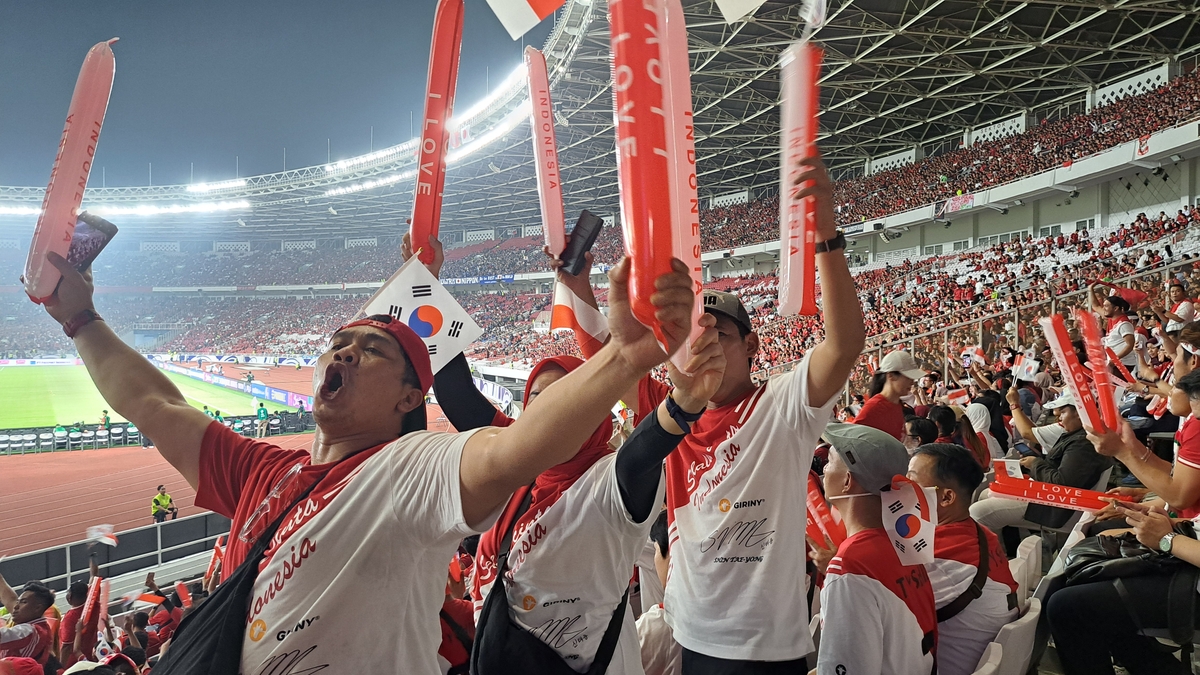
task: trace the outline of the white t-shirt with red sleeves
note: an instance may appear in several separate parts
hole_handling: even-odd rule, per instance
[[[1010,609],[1009,596],[1016,592],[1018,586],[1011,574],[1007,558],[995,534],[987,528],[983,528],[988,548],[988,575],[981,596],[975,599],[954,617],[938,624],[938,666],[940,675],[968,675],[974,672],[987,645],[995,639],[1001,627],[1019,617],[1019,612],[1015,607]],[[956,600],[971,586],[978,569],[980,550],[975,520],[966,520],[938,526],[935,533],[935,561],[925,566],[932,586],[936,605],[939,609]]]
[[[459,469],[462,450],[470,434],[412,432],[392,443],[363,451],[334,464],[310,466],[308,453],[286,450],[235,434],[216,422],[207,430],[202,446],[197,504],[232,518],[231,548],[239,564],[250,544],[239,541],[243,524],[295,465],[303,465],[293,486],[284,486],[281,498],[274,498],[265,522],[273,521],[305,488],[319,478],[320,482],[281,525],[264,560],[250,600],[241,665],[243,675],[276,675],[283,673],[355,674],[395,670],[400,663],[405,673],[433,675],[440,673],[436,654],[441,640],[439,612],[445,598],[446,567],[462,537],[478,532],[464,522],[461,505]],[[387,606],[385,613],[373,618],[369,610]]]
[[[822,636],[817,666],[817,675],[927,675],[933,671],[937,649],[937,622],[931,583],[923,566],[906,566],[901,564],[886,531],[881,528],[862,531],[846,538],[829,564],[822,596]]]
[[[511,620],[554,649],[574,671],[585,672],[590,667],[615,610],[630,583],[636,561],[654,521],[653,515],[640,524],[632,521],[621,498],[615,468],[617,453],[605,454],[544,511],[537,513],[524,529],[514,533],[506,584]],[[613,675],[643,675],[638,636],[632,608],[626,607],[618,642],[607,671]],[[495,570],[479,568],[471,590],[477,622],[484,602],[495,581]],[[661,478],[654,503],[662,503],[663,490]]]
[[[810,406],[807,385],[811,352],[794,371],[777,376],[728,405],[706,411],[666,462],[671,560],[663,605],[676,640],[686,649],[718,658],[733,660],[787,661],[802,658],[813,650],[805,598],[806,543],[804,535],[806,483],[815,447],[830,418],[837,396]],[[666,386],[646,379],[641,387],[638,410],[651,411],[666,394]]]

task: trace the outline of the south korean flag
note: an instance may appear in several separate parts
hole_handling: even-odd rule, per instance
[[[925,565],[934,561],[934,533],[937,522],[936,503],[936,490],[932,488],[923,488],[908,478],[897,475],[893,479],[890,489],[885,489],[881,494],[883,523],[901,563],[905,565]]]
[[[482,330],[420,261],[417,256],[413,256],[371,297],[361,310],[363,315],[387,314],[409,326],[427,345],[433,372],[436,373],[451,360],[482,335]]]

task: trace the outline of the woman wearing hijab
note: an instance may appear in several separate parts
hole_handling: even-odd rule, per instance
[[[492,528],[481,536],[471,591],[477,619],[496,580],[504,535],[513,532],[503,586],[510,621],[546,644],[577,672],[588,671],[617,608],[623,608],[632,570],[663,499],[662,462],[683,438],[686,429],[675,421],[665,400],[654,415],[647,415],[617,452],[608,448],[613,426],[607,421],[599,426],[573,459],[543,472],[531,486],[515,493]],[[474,386],[465,357],[459,355],[435,376],[434,390],[449,421],[460,431],[485,426],[508,426],[513,421],[491,405]],[[671,374],[676,386],[671,398],[685,414],[699,414],[721,380],[725,364],[710,317],[705,317],[706,332],[692,346],[694,377],[683,376],[672,367]],[[538,362],[527,380],[524,401],[527,409],[558,380],[584,363],[574,356],[558,356]],[[607,670],[610,674],[642,673],[639,645],[632,611],[625,611],[618,640]]]
[[[965,410],[966,416],[979,437],[986,446],[992,459],[1000,459],[1004,457],[1004,451],[998,440],[993,436],[990,430],[992,418],[987,406],[980,403],[971,403]]]

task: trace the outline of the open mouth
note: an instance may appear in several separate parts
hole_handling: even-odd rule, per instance
[[[325,380],[318,393],[321,398],[325,400],[331,400],[343,389],[346,382],[346,374],[344,368],[341,364],[333,364],[326,370]]]

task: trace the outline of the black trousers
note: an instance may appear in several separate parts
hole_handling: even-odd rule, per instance
[[[727,660],[701,654],[684,648],[682,652],[682,675],[807,675],[809,669],[805,658],[784,662]]]
[[[1171,653],[1164,650],[1155,639],[1138,635],[1138,627],[1112,582],[1097,582],[1064,588],[1051,595],[1045,611],[1065,675],[1114,674],[1112,659],[1116,659],[1133,675],[1186,675],[1191,670]],[[1132,607],[1143,629],[1167,629],[1169,575],[1126,578],[1122,580],[1133,603]]]

